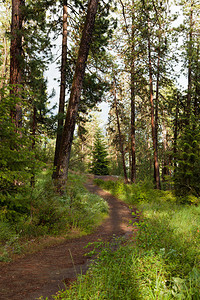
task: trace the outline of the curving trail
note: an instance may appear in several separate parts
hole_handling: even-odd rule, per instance
[[[62,244],[50,247],[34,254],[28,255],[13,262],[5,264],[0,264],[0,300],[31,300],[36,299],[41,296],[51,299],[51,295],[56,293],[59,290],[65,288],[65,284],[68,284],[75,279],[77,273],[85,273],[89,262],[88,258],[83,255],[93,248],[83,249],[90,242],[98,241],[100,239],[107,241],[112,239],[113,235],[119,236],[124,235],[131,235],[133,227],[128,223],[132,218],[131,212],[126,204],[125,204],[95,185],[89,180],[87,184],[85,185],[90,192],[98,194],[108,202],[109,206],[109,217],[104,221],[102,225],[97,228],[95,232],[89,235],[66,241]]]

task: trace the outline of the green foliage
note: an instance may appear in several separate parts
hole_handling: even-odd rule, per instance
[[[93,174],[98,175],[107,175],[108,173],[108,160],[107,158],[108,154],[104,142],[103,144],[102,136],[100,130],[96,132],[94,145],[93,156],[93,162],[91,170]]]
[[[87,148],[83,150],[82,147],[82,146],[84,142],[80,138],[75,136],[73,140],[73,142],[70,157],[69,168],[72,170],[77,172],[86,173],[87,171],[88,164],[86,162],[86,158],[88,149],[88,145],[87,143]],[[83,137],[82,138],[83,140]]]
[[[105,92],[107,92],[108,88],[108,83],[103,81],[100,81],[98,78],[98,74],[96,73],[88,74],[86,73],[84,78],[83,85],[83,92],[82,96],[80,100],[80,104],[79,111],[83,114],[87,114],[88,110],[94,108],[97,103],[100,102],[103,97]],[[79,115],[79,119],[81,120],[81,118]]]
[[[0,241],[4,241],[3,242],[11,239],[15,234],[15,232],[12,227],[11,224],[10,224],[7,222],[0,221],[0,229],[1,227],[0,236]]]
[[[11,120],[10,115],[10,110],[14,107],[18,100],[18,99],[8,96],[9,90],[4,88],[2,95],[3,97],[0,103],[0,122],[1,126],[0,129],[0,140],[1,144],[0,151],[0,183],[1,193],[8,193],[17,189],[19,183],[23,183],[25,179],[27,179],[33,157],[33,153],[30,149],[31,145],[31,141],[26,138],[26,136],[28,133],[25,128],[21,129],[19,133],[15,131],[15,127]],[[15,183],[18,182],[18,184]]]
[[[118,157],[117,159],[113,159],[115,158],[111,155],[113,154],[110,155],[109,166],[109,174],[120,176],[123,176],[124,172],[123,174],[123,165],[121,159]]]
[[[114,5],[112,1],[105,5],[104,1],[99,1],[97,15],[96,13],[95,24],[90,49],[87,65],[89,66],[86,70],[83,82],[82,95],[79,107],[79,113],[77,117],[79,121],[88,120],[88,111],[93,108],[100,102],[101,102],[109,88],[109,84],[105,74],[110,63],[109,55],[107,53],[108,44],[113,32],[113,30],[116,26],[116,22],[109,14]],[[75,6],[69,4],[69,9],[73,6],[73,8],[69,14],[74,16],[71,20],[71,30],[67,33],[71,35],[71,39],[74,40],[74,44],[68,48],[69,56],[68,54],[67,71],[67,80],[66,84],[68,89],[71,89],[73,75],[73,71],[75,68],[78,50],[77,45],[80,43],[81,33],[86,15],[88,1],[73,1]],[[78,14],[80,18],[76,18]]]
[[[200,202],[200,198],[193,195],[179,197],[175,197],[172,191],[167,191],[155,190],[153,187],[153,183],[147,181],[147,182],[129,185],[126,184],[122,181],[104,181],[100,179],[94,179],[95,183],[105,189],[110,191],[113,194],[117,196],[128,203],[137,205],[139,203],[147,202],[152,203],[150,202],[156,201],[162,203],[168,202],[171,203],[181,203],[198,205]]]
[[[175,171],[174,179],[175,185],[175,191],[177,196],[184,196],[187,202],[190,202],[190,198],[186,199],[189,195],[193,195],[199,198],[200,194],[200,182],[199,178],[200,170],[200,128],[196,124],[195,129],[188,128],[189,126],[185,128],[185,131],[180,138],[179,145],[179,152],[177,162],[177,167]]]
[[[47,155],[49,155],[48,151],[44,146],[42,139],[35,137],[35,142],[37,142],[34,148],[32,147],[33,139],[28,128],[25,126],[17,132],[15,127],[10,117],[10,111],[18,99],[14,99],[8,96],[9,91],[4,91],[3,99],[0,103],[0,121],[1,125],[0,130],[0,140],[1,144],[0,151],[0,196],[1,200],[0,205],[0,216],[1,220],[7,220],[12,223],[14,222],[18,222],[21,217],[30,213],[30,208],[31,204],[30,195],[31,194],[30,183],[33,177],[37,175],[45,165],[48,160]]]
[[[43,37],[47,34],[45,21],[46,15],[46,5],[51,5],[50,1],[40,1],[33,6],[28,0],[23,8],[24,19],[23,32],[16,32],[19,36],[23,35],[23,56],[19,58],[22,70],[23,68],[23,86],[19,86],[18,91],[18,95],[11,95],[10,91],[13,89],[13,86],[5,84],[1,86],[0,117],[0,141],[1,145],[0,150],[0,195],[1,199],[0,208],[3,213],[0,213],[1,217],[11,222],[15,222],[30,211],[30,199],[26,196],[29,191],[29,184],[34,182],[34,178],[44,165],[47,160],[46,150],[43,142],[45,138],[41,135],[47,132],[46,128],[50,119],[46,117],[49,112],[47,105],[46,80],[42,77],[45,69],[44,57],[41,56],[44,49],[47,58],[47,51],[48,37]],[[16,104],[20,104],[22,111],[22,117],[21,124],[23,126],[17,129],[10,115],[11,111],[15,111]],[[5,70],[9,67],[5,65]],[[39,124],[41,129],[38,130]],[[8,63],[8,59],[4,63]]]
[[[137,205],[135,204],[146,202],[146,201],[151,202],[155,200],[159,202],[163,202],[167,201],[172,202],[176,202],[177,200],[172,193],[173,192],[168,191],[164,191],[156,190],[153,187],[153,183],[147,181],[143,183],[134,184],[128,185],[126,184],[122,181],[104,181],[99,179],[95,179],[94,182],[103,188],[110,191],[111,193],[130,204],[132,204]],[[197,202],[197,200],[199,199],[195,198]]]

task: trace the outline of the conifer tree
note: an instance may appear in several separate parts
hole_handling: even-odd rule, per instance
[[[90,0],[88,4],[88,9],[84,27],[82,34],[76,66],[76,69],[73,77],[73,81],[67,110],[63,132],[62,141],[58,161],[55,177],[57,181],[58,186],[58,190],[62,190],[65,185],[67,179],[68,173],[70,155],[73,138],[77,115],[78,109],[85,72],[86,64],[89,52],[95,20],[96,15],[98,6],[98,0]]]
[[[106,150],[105,144],[104,144],[100,130],[98,130],[95,135],[94,147],[93,154],[93,159],[92,166],[91,170],[93,174],[98,175],[107,175],[109,174],[108,165],[108,160],[107,158],[108,154]]]
[[[67,34],[68,30],[67,25],[68,16],[67,9],[67,0],[63,0],[63,17],[62,24],[63,22],[62,29],[62,45],[61,66],[61,72],[60,89],[59,102],[58,123],[55,152],[54,159],[54,167],[58,166],[57,165],[58,158],[61,145],[63,128],[64,120],[64,110],[65,104],[66,84],[66,78],[67,58]]]
[[[6,71],[6,77],[10,75],[10,85],[5,84],[7,80],[4,81],[4,87],[1,91],[0,112],[1,110],[1,124],[0,133],[2,145],[0,149],[0,163],[1,171],[0,180],[4,190],[17,190],[17,185],[21,184],[30,183],[30,178],[33,174],[34,165],[39,165],[37,152],[40,138],[42,139],[41,134],[47,133],[47,125],[49,122],[47,115],[49,111],[47,107],[48,102],[47,89],[47,83],[44,77],[44,72],[46,68],[49,57],[49,52],[50,46],[46,20],[46,10],[53,3],[50,1],[38,1],[37,4],[30,1],[18,1],[12,0],[12,16],[10,40],[10,56],[4,52],[4,64],[10,65],[10,72]],[[5,1],[7,11],[9,11],[8,1]],[[1,69],[5,74],[5,66]]]

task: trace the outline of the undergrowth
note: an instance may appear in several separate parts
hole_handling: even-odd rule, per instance
[[[22,192],[15,195],[15,198],[11,199],[11,195],[7,195],[0,210],[0,261],[9,261],[12,255],[23,253],[24,248],[28,241],[34,238],[39,238],[43,236],[65,236],[73,230],[78,229],[81,234],[91,232],[95,226],[97,226],[108,212],[108,205],[103,199],[96,195],[89,193],[86,189],[83,184],[85,180],[84,177],[71,174],[69,176],[65,194],[61,197],[55,192],[51,177],[47,172],[43,172],[37,179],[36,185],[34,189],[29,188]]]
[[[137,228],[137,233],[133,238],[128,241],[121,241],[118,246],[117,250],[113,251],[112,245],[108,243],[99,243],[96,247],[102,250],[91,266],[87,274],[83,276],[79,276],[77,281],[70,288],[60,292],[53,298],[56,299],[120,299],[125,299],[129,300],[146,299],[150,300],[157,299],[161,300],[176,299],[186,299],[196,300],[200,299],[200,253],[199,249],[200,241],[200,206],[197,205],[199,199],[195,199],[195,205],[191,205],[191,203],[181,204],[182,201],[176,199],[171,192],[156,191],[147,185],[125,185],[119,182],[98,182],[104,188],[109,189],[113,194],[117,195],[127,203],[137,205],[137,211],[133,215],[138,222],[133,222],[133,226]]]

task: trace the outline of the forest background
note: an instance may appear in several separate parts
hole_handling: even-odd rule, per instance
[[[98,175],[110,174],[120,176],[126,184],[136,185],[145,182],[150,183],[152,188],[171,192],[176,202],[186,205],[198,205],[200,189],[200,135],[199,118],[200,114],[199,59],[199,2],[195,0],[173,2],[152,0],[133,1],[86,1],[82,0],[62,1],[40,0],[41,1],[6,0],[1,2],[0,39],[0,142],[0,186],[1,208],[0,213],[2,249],[2,259],[8,259],[10,250],[14,242],[16,252],[21,250],[21,238],[51,234],[60,234],[63,229],[70,231],[74,226],[89,232],[107,211],[107,204],[98,198],[91,198],[83,188],[76,174],[92,173]],[[55,92],[51,82],[52,91],[49,95],[46,73],[50,65],[56,62],[60,72],[58,80],[60,91],[56,93],[58,114],[51,105]],[[109,112],[106,134],[101,129],[93,113],[104,100],[109,104]],[[58,49],[57,41],[61,41],[61,55],[54,54],[53,48]],[[182,87],[178,86],[179,78],[184,75],[186,79]],[[178,13],[172,13],[174,7],[178,7]],[[177,23],[178,14],[182,16]]]

